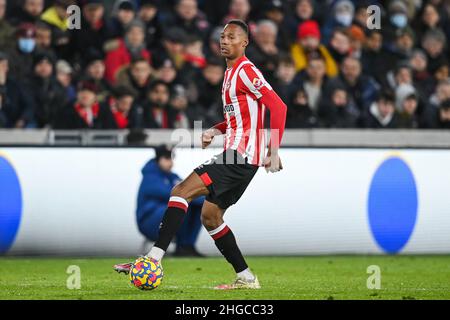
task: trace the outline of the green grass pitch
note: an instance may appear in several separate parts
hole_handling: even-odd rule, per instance
[[[165,299],[317,299],[450,299],[450,256],[310,256],[306,257],[248,257],[248,263],[258,276],[262,286],[261,290],[216,291],[211,288],[215,285],[233,280],[234,274],[230,266],[221,258],[207,258],[195,259],[166,257],[163,262],[165,275],[162,286],[152,291],[141,291],[129,286],[128,277],[114,272],[111,267],[115,263],[127,261],[123,259],[106,259],[90,258],[86,259],[48,258],[0,258],[0,299],[150,299],[154,300]],[[81,290],[67,290],[66,281],[69,276],[66,272],[69,265],[78,265],[81,271]],[[381,271],[381,290],[369,290],[366,285],[369,275],[366,268],[371,265],[378,265]]]

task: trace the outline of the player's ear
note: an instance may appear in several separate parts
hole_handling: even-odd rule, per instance
[[[246,48],[249,44],[249,40],[248,39],[244,39],[246,40],[243,40],[243,48]]]

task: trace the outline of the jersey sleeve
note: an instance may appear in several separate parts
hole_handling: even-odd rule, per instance
[[[242,85],[240,89],[243,93],[250,95],[255,100],[259,99],[267,92],[272,90],[272,88],[268,82],[264,78],[261,72],[252,65],[246,65],[242,67],[239,73],[239,76],[242,81]]]
[[[274,91],[264,78],[260,71],[253,66],[244,66],[240,71],[239,76],[241,77],[243,84],[243,92],[251,96],[255,99],[259,99],[270,111],[270,122],[271,134],[269,146],[278,149],[280,145],[284,133],[287,111],[287,107],[280,97]]]

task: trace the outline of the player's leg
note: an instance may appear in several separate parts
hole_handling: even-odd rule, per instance
[[[193,201],[190,206],[188,213],[181,227],[176,235],[176,256],[184,256],[201,257],[202,255],[195,249],[195,245],[200,231],[202,226],[200,218],[201,214],[201,207]]]
[[[205,227],[215,242],[216,246],[225,258],[233,267],[237,275],[237,281],[231,285],[227,285],[216,287],[220,289],[249,288],[259,288],[259,283],[257,279],[250,270],[237,244],[236,239],[232,231],[226,224],[223,219],[225,211],[217,205],[205,200],[202,211],[202,222]]]
[[[158,239],[150,251],[147,256],[158,261],[162,259],[170,243],[180,228],[188,211],[189,203],[198,197],[207,195],[210,193],[196,172],[193,173],[172,189],[171,196],[163,220],[162,220]]]

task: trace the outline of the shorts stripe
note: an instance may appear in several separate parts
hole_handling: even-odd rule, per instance
[[[206,172],[201,175],[200,176],[201,180],[202,180],[206,187],[210,186],[213,182],[209,175]]]

